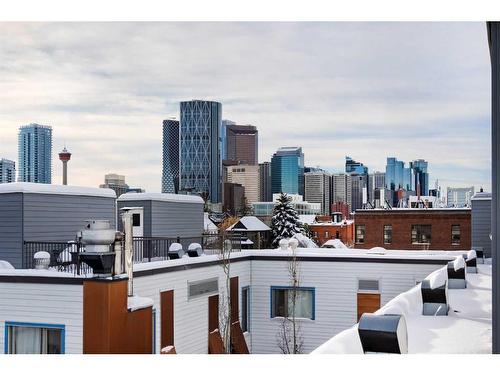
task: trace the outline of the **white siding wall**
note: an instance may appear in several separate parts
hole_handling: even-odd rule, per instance
[[[301,272],[301,286],[315,288],[315,320],[301,319],[301,329],[304,342],[303,350],[308,353],[333,336],[356,323],[357,313],[357,284],[359,278],[380,280],[382,306],[395,296],[409,289],[415,285],[415,280],[421,280],[443,265],[403,264],[373,263],[309,262],[302,262],[300,266]],[[279,261],[252,261],[252,298],[251,307],[252,353],[280,353],[276,336],[279,330],[281,318],[270,318],[270,286],[290,286],[287,270],[287,263]]]
[[[222,299],[222,294],[225,289],[225,277],[221,266],[216,265],[207,267],[182,270],[150,276],[135,277],[134,282],[134,294],[144,297],[153,298],[156,311],[156,353],[160,352],[161,326],[160,292],[174,289],[174,342],[177,353],[207,353],[208,349],[208,295],[188,299],[187,283],[190,282],[219,277],[219,298]],[[250,277],[249,262],[245,261],[231,264],[231,277],[239,276],[239,298],[241,307],[241,288],[249,285]]]
[[[83,350],[83,285],[42,284],[28,283],[0,283],[0,353],[4,354],[5,342],[4,344],[5,321],[10,321],[30,323],[60,324],[65,326],[65,353],[72,354],[82,354]]]

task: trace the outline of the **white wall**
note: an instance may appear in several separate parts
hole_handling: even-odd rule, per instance
[[[357,296],[358,278],[367,279],[378,279],[381,292],[381,306],[397,295],[409,289],[415,285],[415,281],[419,281],[443,265],[405,264],[337,262],[301,262],[300,267],[301,271],[301,286],[315,288],[315,320],[301,319],[301,329],[304,342],[303,351],[308,353],[338,333],[356,323],[357,315]],[[252,261],[252,286],[251,317],[252,353],[280,353],[276,336],[280,327],[281,318],[270,318],[270,286],[290,286],[287,269],[287,263],[279,261]]]
[[[30,323],[60,324],[65,326],[65,353],[72,354],[81,354],[83,350],[83,285],[42,284],[28,283],[8,283],[0,283],[0,353],[4,354],[4,339],[5,321],[10,321]]]

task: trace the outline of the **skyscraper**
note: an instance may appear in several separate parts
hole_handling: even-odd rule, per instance
[[[258,131],[256,127],[251,125],[236,125],[232,124],[226,126],[226,134],[225,136],[226,140],[225,151],[226,155],[225,159],[230,160],[234,160],[238,164],[258,165]]]
[[[15,162],[11,160],[2,158],[1,160],[0,158],[0,183],[8,183],[15,182]]]
[[[348,186],[350,183],[351,189],[351,200],[347,202],[350,207],[352,212],[356,211],[355,210],[363,208],[365,198],[369,198],[364,194],[367,194],[368,188],[368,174],[363,174],[351,173],[348,177]]]
[[[259,200],[262,202],[272,202],[271,175],[271,162],[264,162],[259,164],[259,174],[260,192],[260,196]]]
[[[244,187],[245,191],[245,196],[247,199],[248,203],[258,202],[260,197],[259,170],[259,165],[254,165],[241,164],[233,166],[227,166],[227,179],[229,183],[240,184]]]
[[[227,151],[226,147],[227,143],[227,127],[231,125],[235,125],[237,124],[233,121],[225,119],[221,121],[221,132],[220,136],[221,150],[221,160],[226,160],[227,158]]]
[[[410,162],[410,166],[413,170],[414,178],[414,183],[415,191],[422,196],[427,196],[429,192],[429,175],[427,171],[428,167],[428,162],[422,159],[418,159]]]
[[[309,172],[305,174],[305,201],[312,203],[321,203],[321,213],[324,215],[329,215],[331,207],[330,195],[331,183],[331,177],[329,173],[323,172]]]
[[[351,157],[347,156],[345,158],[345,172],[347,173],[368,174],[368,168],[361,163],[354,160]]]
[[[375,191],[380,191],[380,190],[385,188],[385,179],[386,173],[382,172],[375,171],[374,173],[370,174],[369,175],[370,197],[370,201],[373,202],[375,198]]]
[[[301,147],[280,147],[272,157],[271,162],[271,188],[273,194],[283,192],[283,193],[304,195],[304,155]]]
[[[23,182],[46,183],[51,184],[52,138],[52,127],[32,123],[32,124],[20,127],[18,139],[18,156],[19,168],[18,181]]]
[[[180,173],[179,190],[192,192],[200,195],[211,203],[221,203],[222,166],[221,161],[221,143],[220,139],[222,108],[221,103],[211,101],[193,100],[180,103]]]
[[[350,185],[347,189],[347,180],[348,175],[344,173],[338,173],[332,175],[331,180],[331,199],[332,203],[341,202],[347,203],[350,199]],[[349,195],[349,199],[348,200],[348,195]],[[348,193],[349,190],[349,194]]]
[[[179,189],[179,121],[174,119],[168,119],[163,121],[163,161],[162,184],[162,193],[178,193]]]
[[[474,186],[470,186],[472,187],[458,188],[447,187],[447,207],[457,207],[459,208],[464,207],[471,207],[471,198],[474,196],[475,190]]]

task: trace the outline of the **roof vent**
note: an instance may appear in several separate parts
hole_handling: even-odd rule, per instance
[[[50,255],[48,252],[44,251],[39,251],[34,254],[34,265],[35,269],[43,269],[47,270],[49,268],[50,262]]]
[[[431,289],[431,283],[429,279],[424,279],[421,283],[421,291],[423,306],[423,310],[422,314],[428,316],[439,316],[448,315],[448,311],[449,309],[447,301],[447,295],[446,280],[443,285]]]
[[[475,250],[471,250],[463,257],[465,258],[466,266],[466,272],[469,273],[477,273],[477,257],[476,252]]]
[[[169,248],[168,253],[169,260],[170,259],[179,259],[183,257],[184,255],[184,251],[181,244],[179,243],[172,243]]]
[[[202,255],[203,253],[203,251],[201,245],[197,243],[191,243],[188,248],[188,250],[187,252],[189,257],[198,257]]]
[[[465,266],[465,261],[462,256],[458,256],[454,261],[449,262],[447,266],[448,284],[448,289],[466,289],[465,269],[466,265]]]
[[[364,313],[361,317],[358,326],[358,331],[364,354],[371,353],[383,353],[404,354],[408,354],[408,349],[407,328],[405,319],[403,315],[393,314],[378,315],[370,313]]]

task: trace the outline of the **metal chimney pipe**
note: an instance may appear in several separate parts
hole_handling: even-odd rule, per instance
[[[113,276],[118,275],[124,273],[123,267],[122,256],[122,252],[123,240],[124,236],[122,232],[116,232],[115,237],[114,247],[115,257],[114,271]]]
[[[125,272],[128,277],[128,296],[133,296],[133,234],[132,230],[133,230],[132,214],[127,211],[122,213],[122,221],[125,238],[124,245],[125,243]]]

